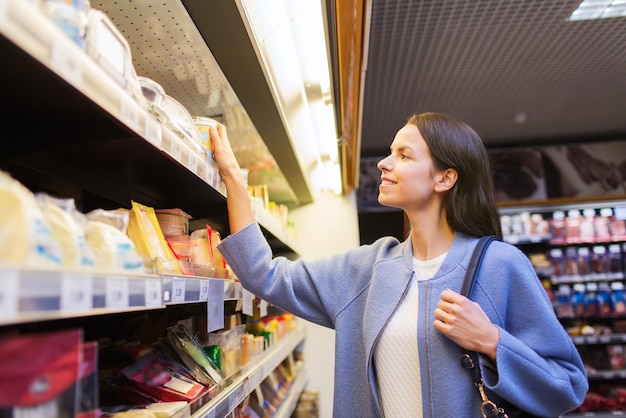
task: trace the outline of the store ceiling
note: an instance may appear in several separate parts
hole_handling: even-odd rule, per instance
[[[423,0],[373,0],[362,104],[361,157],[385,155],[395,133],[412,113],[435,111],[454,115],[473,127],[489,147],[619,139],[626,139],[626,17],[586,21],[566,21],[580,0]]]

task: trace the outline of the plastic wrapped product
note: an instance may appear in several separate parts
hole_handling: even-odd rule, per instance
[[[62,264],[69,267],[76,267],[80,266],[89,267],[93,267],[95,264],[94,256],[92,250],[87,246],[85,236],[85,219],[84,215],[76,210],[74,200],[72,199],[63,199],[55,198],[46,194],[38,193],[36,199],[45,217],[53,232],[55,239],[60,243],[62,251]]]
[[[140,273],[144,272],[143,261],[137,252],[133,243],[129,237],[114,226],[103,222],[93,220],[86,222],[85,233],[87,244],[94,252],[96,263],[96,269],[104,271],[119,271]]]
[[[223,380],[223,376],[217,367],[183,325],[178,324],[168,329],[167,334],[168,340],[176,352],[180,357],[196,379],[202,383],[214,386]]]
[[[171,359],[162,353],[152,352],[141,357],[133,364],[122,369],[122,374],[137,385],[140,389],[154,396],[161,401],[190,401],[196,398],[206,391],[206,388],[201,384],[188,376],[188,371],[176,363]]]
[[[2,216],[0,220],[0,262],[13,265],[28,265],[32,267],[39,267],[60,266],[62,254],[60,243],[55,240],[52,230],[36,201],[34,194],[20,183],[4,172],[0,172],[0,212]]]
[[[147,259],[156,261],[156,266],[159,272],[164,273],[181,274],[182,270],[174,253],[167,243],[162,232],[154,210],[153,208],[138,203],[133,201],[130,216],[128,231],[128,235],[134,243],[137,250],[140,255]]]

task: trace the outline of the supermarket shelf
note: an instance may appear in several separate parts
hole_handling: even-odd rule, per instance
[[[163,289],[163,300],[166,305],[181,303],[185,303],[206,302],[211,292],[211,288],[212,284],[218,284],[223,287],[222,295],[224,300],[231,299],[242,299],[242,288],[240,283],[230,280],[215,278],[207,278],[184,276],[162,275]]]
[[[156,208],[181,207],[197,221],[213,224],[214,217],[222,234],[228,233],[228,222],[224,219],[226,201],[223,183],[212,161],[197,153],[183,140],[155,119],[33,4],[24,0],[0,1],[0,47],[5,61],[12,64],[0,67],[4,101],[0,105],[0,122],[3,127],[3,140],[0,144],[0,168],[22,179],[40,182],[42,177],[68,183],[109,200],[119,207],[129,207],[131,200]],[[284,240],[286,235],[272,225],[268,229],[263,225],[270,216],[262,212],[260,222],[278,253],[295,253],[294,247]],[[57,138],[53,144],[46,142],[49,137]],[[85,207],[84,211],[97,208]]]
[[[183,411],[176,415],[176,418],[181,418],[192,414],[193,418],[204,418],[225,417],[250,394],[255,387],[261,384],[266,377],[305,340],[305,329],[301,329],[292,332],[286,337],[267,350],[258,358],[250,362],[241,369],[239,373],[225,381],[225,386],[221,386],[218,393],[207,402],[203,399],[193,402]]]
[[[308,379],[308,374],[306,368],[300,368],[296,377],[292,384],[286,397],[282,401],[278,409],[273,416],[273,418],[290,418],[298,403],[301,394],[306,386]]]
[[[109,274],[67,270],[51,271],[27,270],[0,266],[0,280],[3,284],[0,288],[0,326],[34,321],[88,316],[148,309],[164,308],[162,282],[159,276],[147,275]]]
[[[620,334],[602,335],[598,336],[592,335],[584,336],[573,336],[571,337],[575,345],[580,345],[606,344],[621,343],[626,343],[626,334]]]
[[[590,381],[607,380],[611,380],[626,379],[626,370],[614,370],[608,369],[610,370],[599,370],[591,372],[587,372],[588,380]]]
[[[43,270],[23,269],[7,266],[0,266],[0,281],[4,284],[0,288],[0,326],[42,320],[69,318],[134,311],[138,310],[163,308],[168,305],[203,302],[210,300],[217,302],[242,299],[242,288],[240,283],[230,280],[215,278],[163,275],[141,275],[65,270]]]

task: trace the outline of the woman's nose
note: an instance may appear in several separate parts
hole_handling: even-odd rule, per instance
[[[389,170],[389,157],[385,157],[377,163],[377,168],[382,171]]]

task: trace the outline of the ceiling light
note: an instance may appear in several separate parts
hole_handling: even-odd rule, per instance
[[[571,21],[595,19],[615,17],[622,17],[626,16],[626,0],[583,0],[567,19]]]

